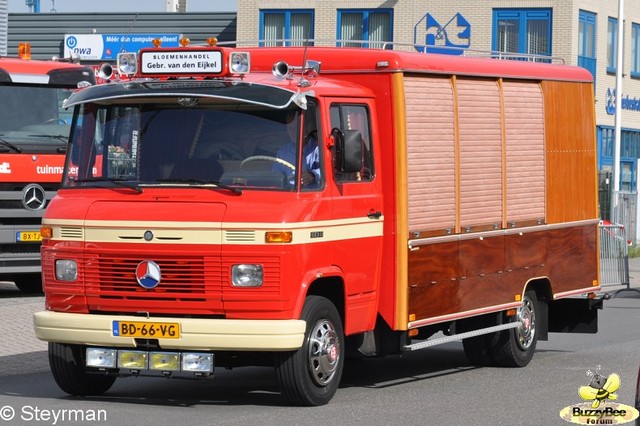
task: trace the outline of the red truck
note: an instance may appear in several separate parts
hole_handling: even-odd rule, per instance
[[[144,49],[122,61],[133,78],[74,92],[65,105],[76,109],[62,186],[43,217],[42,265],[47,309],[34,315],[36,337],[48,342],[51,369],[60,389],[77,396],[107,392],[117,377],[154,376],[212,379],[218,367],[273,364],[285,398],[297,405],[325,405],[336,393],[347,356],[384,356],[460,339],[470,360],[479,365],[525,366],[549,332],[596,332],[599,284],[598,222],[593,84],[591,74],[582,68],[554,64],[415,53],[390,50],[325,47],[229,48],[214,46]]]
[[[85,85],[96,84],[93,70],[76,64],[59,61],[30,60],[29,46],[23,44],[20,49],[21,57],[0,57],[0,280],[14,281],[19,289],[26,292],[41,292],[40,255],[40,234],[41,218],[46,207],[58,188],[61,180],[72,115],[62,108],[62,102],[75,90]]]

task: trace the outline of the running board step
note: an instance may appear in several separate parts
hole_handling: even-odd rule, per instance
[[[519,321],[490,327],[457,334],[438,338],[430,340],[421,341],[421,342],[409,345],[405,345],[403,349],[406,351],[411,351],[418,350],[454,341],[459,341],[464,339],[506,330],[518,327],[523,323]]]

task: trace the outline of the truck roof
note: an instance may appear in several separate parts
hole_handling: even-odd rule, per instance
[[[593,78],[589,71],[581,67],[559,64],[510,59],[499,59],[487,57],[475,57],[376,49],[324,47],[308,47],[306,53],[304,47],[263,47],[257,48],[236,49],[251,52],[251,71],[271,71],[273,64],[278,61],[284,61],[292,65],[302,66],[303,58],[322,62],[322,73],[360,73],[383,72],[400,72],[497,77],[520,79],[576,81],[581,82],[592,82]]]
[[[95,76],[93,70],[89,67],[83,66],[79,64],[59,61],[28,60],[24,59],[4,57],[0,57],[0,84],[6,83],[29,84],[42,84],[57,85],[65,87],[77,87],[78,81],[86,81],[95,85]]]

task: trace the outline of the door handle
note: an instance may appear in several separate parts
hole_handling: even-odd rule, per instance
[[[372,210],[367,214],[368,218],[373,219],[380,219],[381,215],[382,217],[382,212],[380,211],[374,211]]]

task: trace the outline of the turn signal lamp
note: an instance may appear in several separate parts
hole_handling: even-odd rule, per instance
[[[24,42],[20,42],[18,48],[18,54],[21,59],[25,59],[27,60],[31,59],[31,47],[30,43]]]
[[[183,38],[180,38],[179,42],[182,47],[186,47],[190,43],[190,39],[186,37],[181,37]]]
[[[291,231],[273,231],[265,233],[265,243],[291,243],[293,238]]]
[[[40,230],[41,237],[44,239],[49,239],[53,238],[53,232],[52,227],[48,226],[42,226]]]

